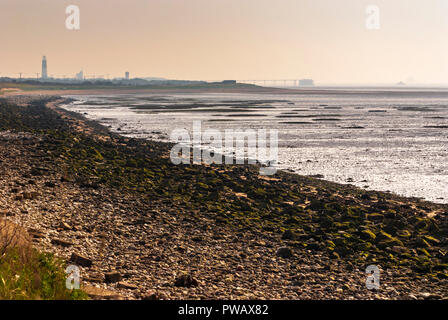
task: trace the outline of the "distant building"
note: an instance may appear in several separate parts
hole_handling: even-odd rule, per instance
[[[125,72],[125,79],[128,80],[129,80],[129,76],[130,76],[129,72]]]
[[[314,81],[311,79],[303,79],[299,80],[299,86],[314,86]]]
[[[84,77],[82,69],[79,73],[77,73],[75,77],[77,78],[75,79],[81,81],[84,80]]]
[[[47,63],[46,56],[43,56],[42,63],[42,79],[48,79],[47,67]]]

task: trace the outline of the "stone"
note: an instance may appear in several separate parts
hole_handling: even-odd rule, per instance
[[[417,237],[416,242],[419,246],[426,248],[431,248],[431,245],[422,237]]]
[[[72,262],[80,266],[85,267],[91,267],[93,263],[94,262],[90,259],[81,255],[74,253],[72,253],[70,260],[70,262]]]
[[[87,277],[83,277],[83,280],[88,282],[101,283],[103,282],[103,278],[102,277],[93,275],[94,276]]]
[[[195,287],[199,285],[198,281],[191,275],[187,274],[182,274],[176,278],[174,285],[177,287]]]
[[[354,289],[347,284],[343,284],[342,287],[343,290],[346,291],[351,291]]]
[[[105,274],[105,282],[108,283],[112,283],[119,282],[122,278],[121,274],[117,272],[110,272]]]
[[[24,192],[22,193],[23,199],[25,199],[32,200],[37,198],[39,194],[36,192]]]
[[[32,228],[28,229],[28,231],[30,235],[33,239],[41,239],[45,238],[45,233],[42,231],[35,229]]]
[[[376,222],[380,222],[384,220],[384,216],[382,214],[378,213],[372,213],[374,214],[369,214],[367,217],[368,220]]]
[[[69,176],[65,175],[63,175],[62,177],[61,175],[60,181],[63,182],[71,182],[72,180]]]
[[[423,292],[425,293],[420,293],[419,296],[424,299],[427,300],[438,300],[442,299],[442,295],[441,297],[440,295],[427,292]]]
[[[283,222],[286,224],[296,224],[300,222],[296,219],[298,218],[292,217],[289,218]]]
[[[313,240],[314,241],[308,241],[307,244],[307,249],[314,250],[320,250],[320,248],[321,248],[319,243]]]
[[[287,230],[283,233],[282,238],[284,240],[295,240],[296,238],[296,236],[294,232],[290,230]]]
[[[126,282],[120,281],[119,283],[118,281],[117,287],[120,288],[125,289],[129,289],[134,290],[138,288],[137,286]]]
[[[409,252],[409,249],[405,247],[401,246],[394,246],[391,248],[391,252],[392,251],[396,253],[401,254]]]
[[[73,228],[65,222],[61,222],[61,223],[60,227],[64,230],[70,230]]]
[[[5,217],[11,216],[15,216],[15,213],[9,210],[1,210],[0,213],[0,217],[4,216]]]
[[[440,240],[437,239],[431,236],[427,236],[429,235],[425,236],[424,235],[424,239],[429,243],[433,245],[438,245],[440,244]]]
[[[82,289],[88,296],[95,300],[121,300],[122,298],[119,294],[113,291],[100,288],[92,286],[83,286]]]
[[[361,239],[371,241],[375,240],[376,236],[372,231],[368,230],[362,230],[360,236]]]
[[[51,241],[52,244],[59,245],[63,247],[69,247],[73,245],[73,243],[69,241],[63,240],[64,239],[53,238]]]
[[[280,247],[277,251],[277,256],[279,256],[283,258],[291,258],[293,254],[291,249],[287,247]]]
[[[144,300],[163,300],[166,298],[161,294],[156,292],[148,291],[147,293],[141,296],[141,299]]]
[[[204,238],[201,236],[195,236],[191,238],[192,240],[192,241],[196,242],[200,242],[204,241]]]

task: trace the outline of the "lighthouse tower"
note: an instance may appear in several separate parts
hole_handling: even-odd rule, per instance
[[[43,56],[42,63],[42,79],[46,79],[48,78],[47,69],[47,63],[46,56]]]

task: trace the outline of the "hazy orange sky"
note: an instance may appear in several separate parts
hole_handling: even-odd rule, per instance
[[[122,76],[126,70],[134,77],[163,77],[175,79],[215,80],[226,79],[290,79],[313,78],[317,84],[392,84],[413,79],[415,83],[448,84],[448,0],[194,0],[0,0],[0,76],[18,76],[19,71],[30,77],[41,71],[40,67],[42,55],[47,55],[49,76],[72,76],[82,69],[86,75]],[[65,8],[71,4],[79,5],[81,12],[81,29],[76,31],[67,30]],[[375,4],[380,8],[381,27],[378,31],[365,28],[366,5]]]

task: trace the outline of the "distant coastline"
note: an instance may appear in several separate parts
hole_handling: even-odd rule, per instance
[[[185,85],[157,84],[141,86],[107,85],[89,84],[57,84],[53,83],[31,84],[16,82],[0,82],[0,96],[19,95],[91,95],[114,93],[114,94],[165,93],[244,93],[277,94],[326,94],[343,95],[360,94],[365,95],[384,94],[392,96],[400,96],[405,94],[408,96],[419,96],[432,95],[436,94],[442,97],[448,97],[448,88],[436,87],[385,87],[381,86],[375,87],[318,87],[288,88],[266,87],[243,83],[229,84],[221,83],[189,84]]]

